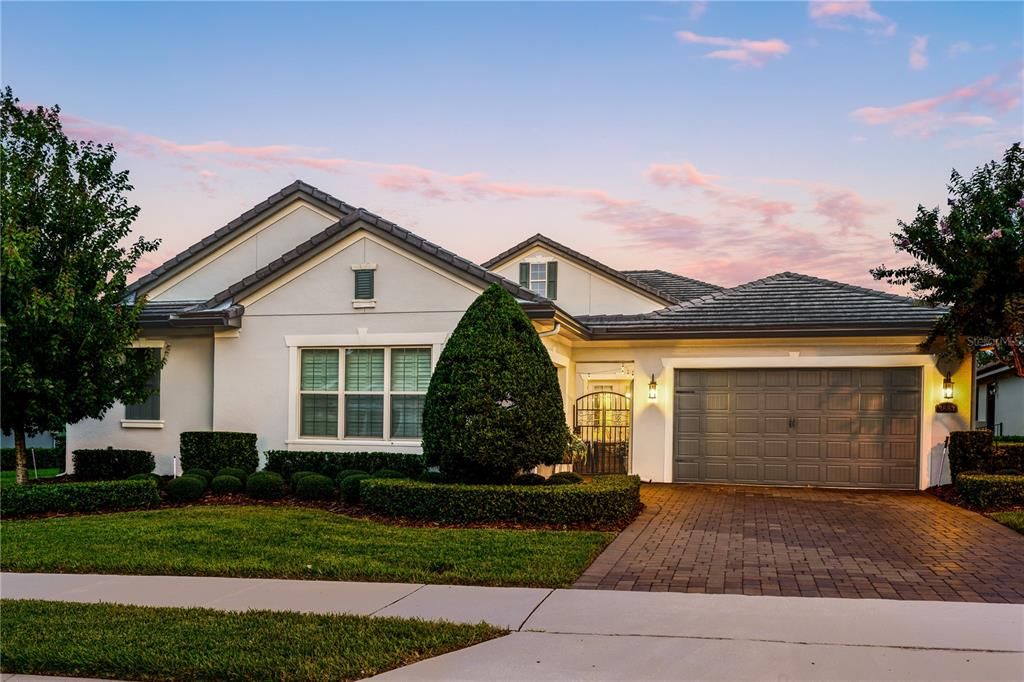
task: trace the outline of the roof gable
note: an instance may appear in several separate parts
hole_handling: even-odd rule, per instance
[[[542,234],[538,233],[483,263],[483,267],[491,270],[511,260],[520,254],[536,246],[541,246],[554,252],[583,267],[599,274],[636,293],[640,294],[653,301],[671,305],[681,301],[668,293],[657,289],[640,280],[626,276],[625,274],[556,241]]]
[[[400,248],[412,251],[432,264],[484,287],[497,283],[521,301],[542,302],[548,300],[486,269],[364,209],[359,208],[270,263],[228,287],[205,302],[201,307],[207,309],[215,309],[234,303],[250,293],[264,286],[358,230],[364,229]]]
[[[303,199],[339,217],[352,213],[356,208],[308,184],[298,180],[275,193],[201,240],[166,261],[128,286],[126,291],[127,295],[140,295],[200,261],[237,237],[243,235],[259,221],[295,201]]]

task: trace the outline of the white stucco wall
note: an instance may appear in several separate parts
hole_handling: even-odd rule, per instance
[[[534,246],[508,262],[495,267],[493,271],[514,282],[519,283],[519,263],[526,262],[558,261],[557,304],[571,315],[612,314],[637,314],[665,308],[666,303],[642,295],[606,277],[539,246]]]
[[[481,290],[385,242],[361,232],[329,250],[309,268],[286,283],[242,301],[246,308],[242,329],[238,334],[221,333],[215,341],[214,429],[257,432],[260,452],[271,449],[420,451],[419,443],[402,440],[300,438],[297,433],[298,351],[303,346],[378,346],[431,345],[434,364],[446,339]],[[353,309],[353,264],[375,264],[375,309]]]
[[[154,288],[149,294],[149,299],[157,301],[184,300],[199,300],[208,298],[239,281],[321,231],[336,221],[336,217],[300,200],[284,207],[258,222],[220,248],[208,258]]]
[[[153,337],[148,342],[163,342],[168,351],[168,358],[161,374],[160,405],[161,424],[159,428],[133,428],[122,423],[125,415],[125,406],[117,403],[100,419],[89,419],[67,427],[68,472],[72,471],[72,452],[77,449],[97,448],[140,449],[154,452],[158,473],[171,474],[173,457],[179,454],[179,436],[182,431],[207,430],[212,428],[213,400],[213,340],[208,333],[204,336],[175,336]]]
[[[920,366],[923,370],[922,399],[920,489],[948,481],[948,467],[942,455],[944,440],[950,431],[966,428],[970,423],[970,367],[966,362],[953,377],[959,389],[953,398],[959,409],[957,414],[937,414],[933,407],[939,402],[943,375],[935,366],[933,358],[917,351],[918,338],[895,342],[867,339],[809,339],[785,341],[712,340],[671,343],[635,342],[630,347],[607,342],[575,345],[573,355],[577,367],[596,362],[633,363],[635,372],[632,471],[644,480],[666,482],[672,480],[672,415],[674,395],[674,369],[685,367],[758,367],[895,366]],[[648,399],[646,387],[653,372],[658,385],[658,398]]]
[[[998,386],[995,401],[995,424],[1002,424],[1002,435],[1024,435],[1024,379],[1011,374],[1005,374],[996,379]],[[979,381],[977,392],[977,414],[975,422],[983,426],[987,418],[987,388],[992,380]]]

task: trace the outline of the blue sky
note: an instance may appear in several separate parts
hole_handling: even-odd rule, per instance
[[[895,258],[887,234],[920,203],[940,204],[950,169],[971,170],[1022,137],[1021,91],[1023,6],[1019,3],[677,3],[177,3],[4,3],[2,7],[2,78],[25,103],[61,104],[71,134],[114,142],[133,178],[141,233],[164,240],[155,263],[172,255],[298,177],[353,204],[362,205],[478,262],[539,231],[619,268],[659,267],[729,286],[786,269],[868,284],[867,268]]]

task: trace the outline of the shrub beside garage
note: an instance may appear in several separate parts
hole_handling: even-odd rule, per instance
[[[364,479],[359,482],[359,497],[367,508],[385,515],[452,524],[474,523],[512,522],[557,525],[613,525],[632,519],[640,507],[640,479],[636,476],[602,476],[585,483],[573,485],[494,485],[433,483],[403,479]]]
[[[962,500],[970,506],[981,509],[994,509],[1024,506],[1024,475],[1004,475],[963,472],[956,478],[956,488]]]

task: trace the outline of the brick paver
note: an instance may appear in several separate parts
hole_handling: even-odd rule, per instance
[[[909,599],[1024,603],[1024,536],[982,516],[950,505],[924,493],[673,484],[645,484],[641,492],[646,511],[608,546],[575,584],[575,588],[826,597]]]

